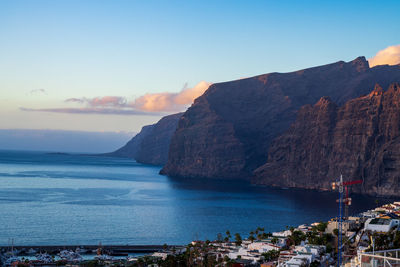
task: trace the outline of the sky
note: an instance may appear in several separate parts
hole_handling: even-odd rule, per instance
[[[12,129],[0,129],[0,149],[5,150],[26,150],[35,151],[56,152],[79,153],[104,153],[113,151],[122,146],[131,138],[134,133],[122,132],[98,132],[78,131],[54,130]]]
[[[392,45],[397,56],[400,50],[400,24],[398,20],[399,1],[204,1],[186,1],[60,0],[56,1],[2,0],[0,4],[0,129],[45,129],[93,132],[115,132],[119,133],[138,132],[142,126],[156,122],[164,115],[184,110],[213,83],[243,78],[270,72],[287,72],[342,60],[348,61],[360,56],[373,57],[380,51]]]

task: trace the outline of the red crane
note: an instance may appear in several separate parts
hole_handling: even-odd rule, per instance
[[[355,180],[351,181],[343,182],[343,184],[345,191],[345,200],[344,198],[343,202],[345,205],[345,219],[349,218],[348,217],[348,210],[352,200],[349,196],[349,187],[352,185],[358,184],[362,184],[363,182],[363,180]]]

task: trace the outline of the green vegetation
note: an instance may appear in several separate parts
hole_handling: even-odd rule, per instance
[[[302,231],[291,229],[292,234],[289,237],[288,235],[289,242],[293,245],[300,245],[301,241],[305,241],[306,240],[306,236]]]
[[[218,242],[222,242],[223,240],[223,235],[220,233],[218,233],[217,236],[217,240]]]
[[[374,233],[372,234],[372,238],[374,241],[374,249],[377,250],[400,249],[400,232],[396,231],[397,230],[393,230],[387,233]],[[372,251],[373,250],[372,245],[371,246],[368,250],[368,251]]]
[[[224,239],[225,242],[229,242],[229,241],[231,237],[230,231],[228,229],[226,232],[226,237]]]
[[[226,266],[232,266],[236,261],[231,259],[226,256],[217,260],[216,255],[208,253],[212,249],[209,241],[203,243],[198,243],[194,245],[190,244],[186,247],[186,251],[182,254],[176,255],[169,255],[163,260],[159,258],[149,257],[143,257],[139,258],[137,262],[131,264],[129,267],[135,267],[148,266],[154,264],[156,264],[161,267],[180,267],[199,266],[203,267]],[[240,234],[235,234],[235,239],[241,239]]]
[[[242,243],[242,239],[239,233],[236,233],[235,236],[235,242],[236,246],[240,246]]]
[[[264,261],[270,261],[275,260],[279,257],[280,253],[280,251],[278,250],[270,250],[268,251],[263,253],[260,255],[264,257]]]
[[[313,227],[313,229],[316,229],[317,231],[322,233],[323,231],[324,233],[328,225],[328,222],[320,222],[318,225]]]
[[[320,245],[325,245],[325,246],[331,243],[333,239],[333,235],[331,234],[325,233],[322,231],[318,231],[317,227],[316,229],[315,227],[314,229],[306,234],[307,239],[309,243],[309,244]]]
[[[336,228],[333,230],[333,234],[336,236],[338,236],[339,232],[340,231]]]

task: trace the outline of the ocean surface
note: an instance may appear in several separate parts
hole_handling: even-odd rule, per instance
[[[239,233],[246,238],[249,232],[260,226],[268,232],[283,230],[287,227],[329,219],[337,215],[337,193],[318,192],[305,190],[277,189],[253,186],[247,183],[223,180],[189,179],[176,179],[158,175],[160,167],[144,165],[127,159],[39,152],[13,151],[0,151],[0,245],[7,245],[13,238],[16,245],[53,245],[68,244],[72,245],[101,244],[186,244],[193,240],[216,239],[217,233],[225,233],[228,229],[232,234]],[[376,206],[374,198],[362,196],[353,196],[353,205],[350,209],[350,213],[356,213]]]

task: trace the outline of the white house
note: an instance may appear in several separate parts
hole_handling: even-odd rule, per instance
[[[301,254],[293,257],[288,261],[285,262],[281,265],[284,267],[295,267],[308,266],[312,261],[312,255],[310,254]]]
[[[254,242],[249,244],[248,247],[249,250],[256,250],[262,253],[272,250],[279,250],[280,248],[280,246],[275,245],[271,243],[266,242],[262,242],[258,241],[259,242]]]
[[[233,250],[229,252],[228,257],[232,259],[236,259],[240,256],[241,259],[252,260],[250,261],[256,262],[260,260],[261,258],[261,254],[255,251],[252,251],[241,247],[237,250]]]
[[[290,230],[286,230],[284,231],[278,232],[274,232],[271,234],[275,237],[287,237],[291,235],[291,231]]]
[[[311,255],[311,262],[320,257],[320,255],[324,253],[325,249],[326,249],[325,246],[312,245],[308,245],[309,244],[305,245],[295,246],[294,251],[300,254],[307,254]]]
[[[400,220],[398,219],[377,218],[369,218],[365,223],[364,230],[368,230],[378,232],[388,232],[395,227],[398,227],[400,223]]]

